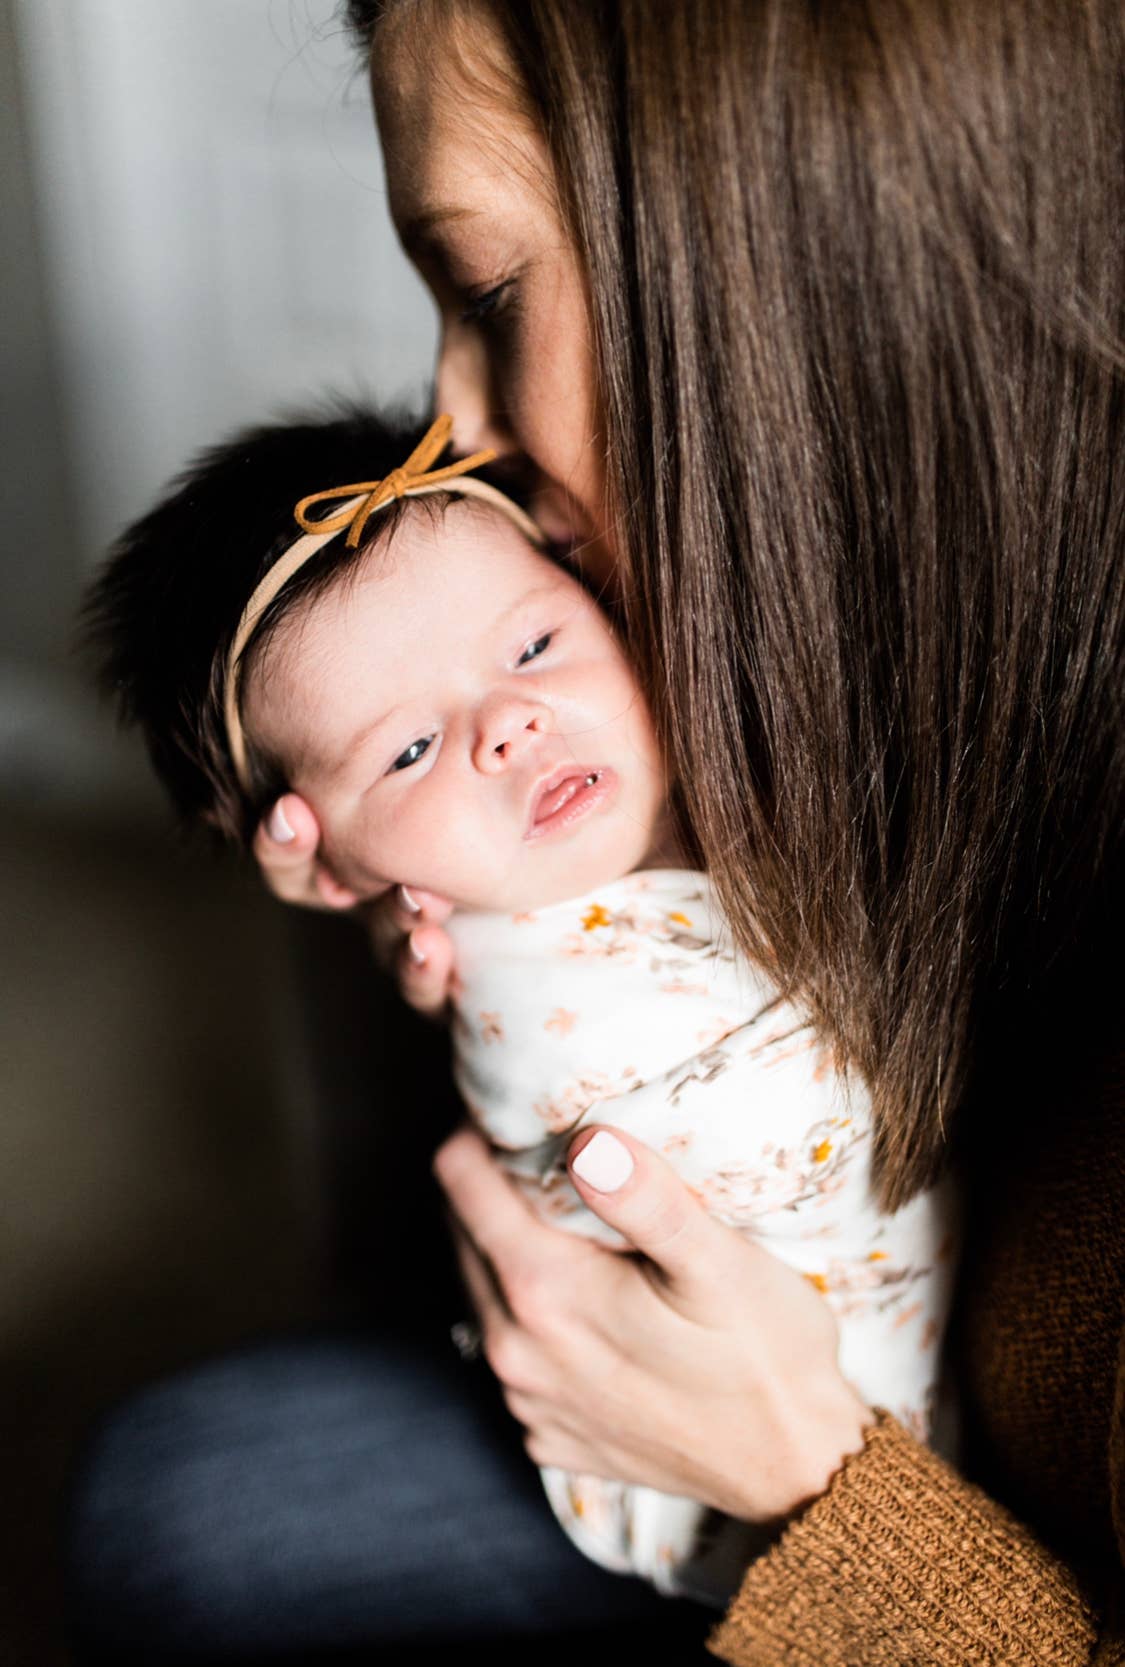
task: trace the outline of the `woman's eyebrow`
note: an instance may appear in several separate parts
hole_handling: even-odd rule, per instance
[[[428,250],[436,241],[433,234],[442,225],[478,216],[480,211],[463,206],[452,205],[423,208],[406,217],[398,227],[400,240],[406,250],[411,253]]]

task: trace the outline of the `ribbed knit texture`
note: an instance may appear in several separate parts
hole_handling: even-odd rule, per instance
[[[846,1465],[825,1496],[792,1526],[774,1553],[753,1566],[730,1613],[710,1645],[724,1659],[750,1667],[917,1667],[928,1663],[978,1667],[1072,1667],[1090,1662],[1097,1637],[1096,1617],[1071,1574],[1005,1512],[910,1437],[887,1416],[871,1432],[865,1451]]]
[[[1114,1071],[1092,1093],[1052,1094],[1033,1132],[1025,1119],[1021,1137],[999,1142],[974,1169],[974,1219],[961,1298],[960,1371],[967,1428],[966,1468],[989,1487],[987,1494],[915,1441],[891,1417],[880,1416],[862,1452],[848,1460],[829,1488],[750,1571],[709,1648],[736,1667],[1125,1667],[1125,1131],[1125,1087]]]

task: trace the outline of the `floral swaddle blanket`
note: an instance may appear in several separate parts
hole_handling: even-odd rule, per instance
[[[458,914],[449,922],[456,950],[453,1033],[457,1084],[470,1112],[541,1218],[616,1247],[622,1241],[583,1205],[565,1170],[569,1140],[583,1123],[605,1122],[631,1133],[665,1156],[711,1212],[805,1275],[833,1306],[840,1330],[840,1368],[869,1404],[889,1410],[921,1438],[929,1431],[953,1269],[952,1206],[945,1186],[917,1197],[891,1217],[880,1213],[870,1192],[872,1129],[867,1089],[853,1077],[842,1079],[823,1040],[760,971],[734,952],[730,931],[706,876],[689,870],[638,871],[583,898],[520,915]],[[747,1563],[765,1544],[762,1532],[688,1501],[631,1485],[544,1468],[543,1483],[559,1520],[581,1550],[608,1569],[642,1575],[667,1593],[722,1603],[736,1590]]]

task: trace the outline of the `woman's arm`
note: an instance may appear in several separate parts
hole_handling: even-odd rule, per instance
[[[662,1159],[618,1131],[596,1143],[586,1131],[571,1148],[571,1174],[584,1202],[644,1254],[626,1258],[537,1222],[494,1165],[480,1136],[463,1130],[441,1148],[434,1167],[452,1208],[463,1272],[482,1321],[486,1352],[535,1462],[609,1475],[692,1497],[752,1521],[791,1520],[777,1546],[753,1565],[710,1647],[738,1667],[1057,1667],[1110,1663],[1121,1640],[1099,1639],[1096,1615],[1074,1576],[1005,1511],[884,1416],[876,1420],[841,1378],[835,1363],[835,1326],[829,1308],[801,1277],[707,1215]]]
[[[777,1546],[750,1567],[740,1591],[710,1642],[711,1650],[735,1667],[1044,1667],[1107,1667],[1125,1660],[1125,1637],[1112,1626],[1103,1633],[1095,1610],[1069,1567],[1049,1553],[1015,1518],[885,1416],[870,1430],[863,1453],[848,1459],[822,1498],[791,1524]]]

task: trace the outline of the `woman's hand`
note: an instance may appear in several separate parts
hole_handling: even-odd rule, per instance
[[[280,900],[302,906],[343,911],[363,906],[376,955],[386,965],[395,967],[401,992],[407,1003],[422,1013],[439,1014],[448,1000],[453,962],[452,943],[440,926],[452,912],[452,904],[427,892],[391,886],[378,898],[364,898],[335,878],[320,854],[320,829],[314,811],[298,794],[284,794],[257,828],[252,849],[268,887]]]
[[[438,1150],[434,1168],[453,1212],[461,1268],[483,1329],[485,1356],[501,1381],[507,1405],[526,1430],[526,1449],[536,1463],[645,1485],[699,1500],[738,1518],[766,1524],[782,1520],[823,1492],[847,1455],[860,1449],[873,1415],[838,1371],[836,1324],[827,1302],[801,1276],[708,1214],[664,1161],[620,1131],[585,1130],[570,1147],[570,1174],[584,1201],[643,1255],[624,1255],[540,1223],[495,1163],[479,1133],[462,1128]]]

